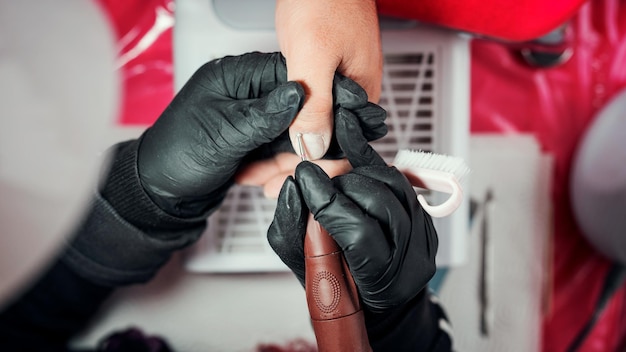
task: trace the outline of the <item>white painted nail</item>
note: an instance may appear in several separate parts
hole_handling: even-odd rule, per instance
[[[326,152],[328,147],[325,140],[324,136],[322,134],[306,133],[302,133],[302,141],[304,145],[305,151],[309,160],[316,160],[322,158]]]

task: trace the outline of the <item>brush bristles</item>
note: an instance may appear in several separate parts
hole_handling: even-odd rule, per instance
[[[416,167],[425,169],[441,171],[453,174],[459,181],[471,171],[462,158],[428,152],[409,150],[399,150],[393,163],[396,166],[401,168]]]

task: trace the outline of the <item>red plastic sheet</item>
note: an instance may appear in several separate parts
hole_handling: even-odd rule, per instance
[[[533,39],[545,34],[572,16],[585,0],[554,0],[550,1],[540,0],[513,1],[501,0],[438,0],[434,1],[414,0],[377,0],[377,6],[381,14],[402,18],[413,19],[447,27],[477,35],[511,41],[521,41]]]
[[[599,0],[586,3],[569,23],[569,45],[573,50],[573,56],[564,64],[550,69],[534,68],[527,65],[505,45],[477,39],[472,43],[471,88],[472,99],[471,132],[522,133],[533,133],[545,152],[553,154],[555,161],[555,171],[553,179],[554,233],[552,248],[550,295],[543,324],[543,351],[564,351],[578,332],[590,317],[610,263],[594,250],[585,240],[575,222],[570,206],[568,191],[569,174],[575,148],[598,111],[618,92],[626,86],[626,2],[615,0]],[[596,326],[580,350],[585,351],[625,351],[624,338],[626,334],[626,290],[623,286],[610,302]]]
[[[574,55],[564,64],[550,69],[530,67],[520,60],[511,47],[488,40],[474,40],[472,44],[471,121],[472,132],[517,133],[533,133],[545,152],[551,153],[555,159],[553,182],[554,228],[552,249],[550,293],[543,325],[543,352],[564,351],[590,317],[610,263],[587,243],[577,227],[569,205],[568,182],[573,153],[582,135],[596,114],[618,91],[626,86],[626,1],[612,0],[592,0],[579,9],[569,23],[568,36]],[[120,63],[124,81],[124,98],[118,122],[128,125],[151,125],[173,97],[173,79],[172,52],[173,0],[98,0],[109,17],[119,39]],[[609,303],[597,324],[580,351],[598,352],[626,350],[623,339],[626,334],[626,289],[622,287]]]
[[[173,76],[172,31],[174,23],[174,0],[98,0],[104,11],[108,16],[118,40],[118,68],[122,74],[123,90],[120,112],[118,122],[125,125],[151,125],[158,117],[173,97]]]

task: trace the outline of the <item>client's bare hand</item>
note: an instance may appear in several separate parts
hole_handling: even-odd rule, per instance
[[[336,71],[352,79],[365,89],[369,101],[376,103],[380,97],[382,74],[382,54],[376,4],[374,0],[276,0],[276,28],[279,44],[287,63],[288,79],[300,82],[305,89],[306,99],[303,108],[290,127],[290,137],[295,150],[296,146],[295,134],[299,132],[304,133],[304,139],[308,149],[309,158],[313,160],[321,158],[328,149],[333,129],[333,98],[332,94],[333,78]]]
[[[243,185],[262,186],[266,197],[276,199],[285,180],[289,175],[293,176],[296,167],[301,160],[299,156],[291,153],[280,153],[273,158],[252,163],[240,171],[236,177],[236,182]],[[353,169],[347,159],[331,160],[321,159],[313,162],[319,166],[331,177],[342,175]]]

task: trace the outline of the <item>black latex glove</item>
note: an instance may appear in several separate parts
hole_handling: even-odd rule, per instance
[[[343,113],[343,110],[349,110],[356,116],[365,138],[369,141],[375,140],[385,136],[388,130],[385,123],[386,115],[386,111],[379,106],[375,104],[368,102],[368,96],[364,89],[354,81],[340,74],[336,73],[333,82],[333,109],[335,116]],[[265,158],[271,157],[281,152],[288,152],[295,153],[287,131],[270,143],[265,145],[258,149],[248,157],[251,161],[255,161]],[[335,135],[333,135],[329,148],[323,159],[339,159],[345,156],[339,146]]]
[[[72,269],[88,280],[108,287],[148,281],[174,252],[195,242],[204,231],[207,217],[223,200],[236,172],[243,164],[259,156],[270,157],[286,149],[288,128],[302,104],[305,93],[297,82],[287,82],[286,66],[280,53],[250,53],[244,55],[213,60],[199,69],[176,96],[154,125],[145,132],[140,139],[120,143],[113,148],[107,175],[103,178],[88,214],[79,226],[63,259]],[[338,75],[334,85],[337,107],[344,106],[354,109],[359,117],[359,123],[372,139],[386,133],[384,110],[367,102],[367,95],[355,82]]]
[[[303,103],[304,91],[298,83],[286,81],[286,68],[280,53],[264,54],[258,52],[243,55],[227,57],[209,62],[196,71],[152,127],[147,130],[142,138],[138,155],[138,170],[142,185],[152,199],[168,213],[184,217],[195,216],[214,209],[223,199],[243,158],[254,149],[275,139],[287,129]]]
[[[303,239],[309,209],[342,249],[366,310],[373,312],[381,312],[403,305],[413,298],[423,289],[434,274],[438,239],[430,217],[419,205],[414,190],[404,175],[395,168],[387,166],[383,160],[367,143],[354,116],[347,112],[337,116],[335,133],[341,147],[354,168],[351,172],[330,180],[322,170],[313,163],[303,162],[296,168],[295,178],[288,178],[282,188],[273,222],[268,231],[268,239],[273,249],[297,276],[304,283]]]
[[[139,149],[138,168],[141,183],[149,195],[162,209],[173,215],[185,217],[197,216],[212,210],[220,204],[233,181],[233,177],[244,160],[268,158],[282,151],[294,151],[289,141],[287,129],[303,102],[304,94],[299,84],[287,81],[287,74],[284,60],[279,53],[266,54],[251,53],[235,57],[227,57],[209,62],[199,69],[182,89],[158,120],[144,135]],[[337,75],[332,88],[336,106],[354,110],[358,116],[368,139],[381,138],[386,132],[384,110],[368,102],[366,92],[351,79]],[[336,157],[331,150],[328,157]]]
[[[426,285],[435,273],[435,257],[438,245],[438,238],[430,216],[419,205],[414,190],[404,175],[394,167],[389,167],[367,142],[354,115],[343,109],[336,116],[335,134],[341,148],[354,168],[351,172],[331,179],[313,163],[303,162],[296,168],[295,179],[289,176],[281,190],[274,219],[268,231],[268,239],[273,249],[304,285],[304,237],[309,210],[341,247],[358,289],[363,304],[370,343],[375,351],[405,350],[418,351],[449,351],[449,338],[439,327],[439,320],[443,318],[440,308],[431,303]]]

